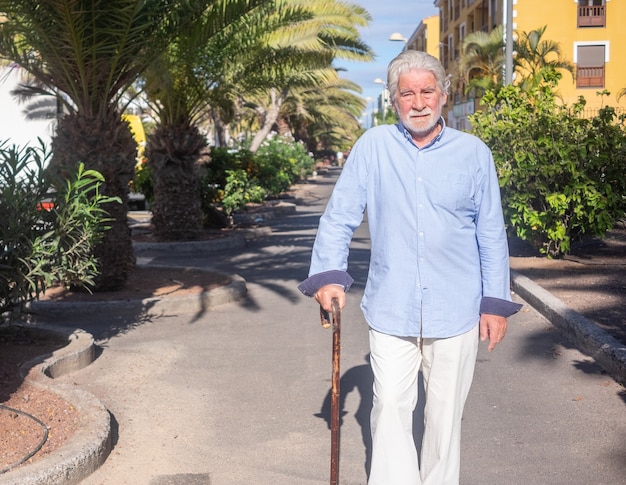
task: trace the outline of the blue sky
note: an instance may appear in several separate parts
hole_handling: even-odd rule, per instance
[[[372,20],[367,28],[360,29],[362,40],[369,45],[376,55],[375,61],[370,63],[360,63],[337,61],[335,66],[348,69],[340,73],[341,77],[348,79],[360,85],[363,90],[361,95],[365,98],[370,97],[375,100],[382,90],[382,85],[374,83],[374,79],[379,78],[386,81],[386,69],[388,64],[403,48],[402,42],[388,41],[390,35],[396,31],[406,38],[410,37],[422,19],[438,13],[433,0],[349,0],[353,3],[362,6],[370,13]]]

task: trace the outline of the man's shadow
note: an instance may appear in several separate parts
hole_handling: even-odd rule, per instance
[[[365,356],[366,364],[353,367],[349,369],[341,376],[339,387],[340,391],[339,410],[340,428],[343,422],[343,417],[349,412],[345,411],[346,396],[356,389],[360,396],[359,404],[354,416],[361,429],[362,438],[365,449],[365,470],[368,478],[370,473],[372,449],[370,418],[373,396],[373,375],[370,363],[370,353]],[[419,457],[420,453],[423,432],[424,416],[423,382],[420,371],[418,386],[419,397],[418,404],[413,414],[413,435]],[[326,395],[320,411],[314,415],[324,419],[330,430],[332,387]]]

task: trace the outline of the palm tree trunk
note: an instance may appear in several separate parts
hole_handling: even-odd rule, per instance
[[[223,122],[218,113],[217,110],[212,110],[211,115],[213,123],[213,127],[215,131],[215,146],[220,147],[224,147],[228,146],[229,141],[227,131],[227,125]]]
[[[290,125],[288,121],[284,116],[280,115],[279,116],[276,122],[277,128],[277,129],[279,136],[286,137],[293,136],[292,130]]]
[[[111,228],[104,232],[104,238],[95,248],[95,255],[98,259],[99,274],[95,280],[94,291],[111,291],[123,287],[134,268],[135,262],[130,229],[127,222],[129,183],[133,175],[137,151],[137,146],[132,136],[129,125],[121,117],[119,113],[112,111],[102,118],[75,113],[64,116],[59,122],[52,143],[53,158],[50,163],[50,169],[64,177],[75,170],[80,162],[84,163],[86,168],[96,170],[104,176],[105,182],[101,188],[103,195],[118,197],[122,203],[109,203],[105,207],[111,220],[105,223]]]
[[[275,87],[270,89],[270,106],[262,115],[262,126],[256,133],[251,143],[249,150],[254,153],[255,153],[270,133],[272,128],[277,121],[280,113],[280,109],[283,103],[285,96],[284,94],[277,95]]]
[[[196,127],[172,127],[161,125],[148,139],[146,150],[147,162],[152,171],[154,184],[154,201],[152,205],[152,220],[155,238],[162,241],[187,240],[198,239],[203,227],[203,214],[201,204],[200,180],[198,172],[198,162],[205,156],[206,140]]]

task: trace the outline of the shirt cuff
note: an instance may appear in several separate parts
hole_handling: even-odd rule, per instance
[[[305,295],[310,297],[314,295],[319,288],[331,284],[336,284],[342,286],[347,293],[354,280],[347,272],[338,270],[331,270],[312,275],[298,285],[298,289]]]
[[[492,297],[483,297],[480,306],[480,314],[486,313],[504,317],[508,317],[516,313],[521,309],[523,305],[506,300]]]

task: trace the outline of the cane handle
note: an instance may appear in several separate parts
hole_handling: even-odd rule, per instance
[[[340,320],[340,315],[341,311],[339,307],[339,303],[336,297],[331,300],[332,312],[332,320],[331,317],[331,312],[327,311],[320,306],[320,316],[321,324],[323,328],[330,328],[339,324]]]

